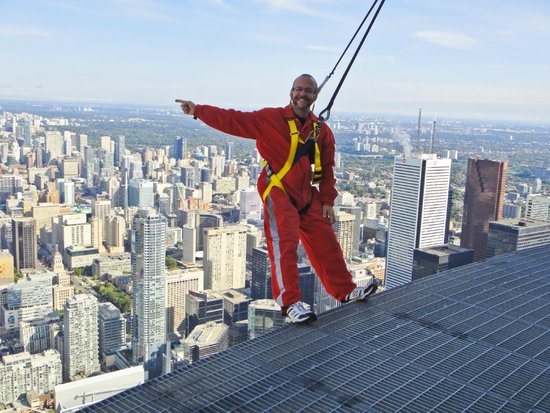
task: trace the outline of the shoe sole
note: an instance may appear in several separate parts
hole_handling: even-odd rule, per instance
[[[307,324],[313,322],[317,320],[317,318],[316,314],[312,314],[307,318],[301,321],[292,321],[288,316],[285,321],[289,324]]]
[[[365,294],[354,299],[350,300],[344,303],[347,303],[359,301],[364,301],[371,295],[375,293],[380,283],[378,279],[374,279],[374,281],[368,286]]]

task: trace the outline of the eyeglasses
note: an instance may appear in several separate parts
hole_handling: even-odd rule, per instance
[[[292,90],[299,93],[303,92],[307,94],[313,94],[317,93],[317,91],[310,88],[304,88],[299,86],[297,87],[293,87]]]

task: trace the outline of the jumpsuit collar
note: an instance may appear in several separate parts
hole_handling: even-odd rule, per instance
[[[290,104],[284,108],[284,115],[286,119],[299,119],[295,113],[294,113]],[[306,117],[306,122],[301,126],[303,127],[307,125],[312,122],[318,122],[318,117],[312,112],[311,111],[307,119]]]

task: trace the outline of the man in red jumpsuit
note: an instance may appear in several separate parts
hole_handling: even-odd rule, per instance
[[[302,156],[281,179],[282,187],[274,186],[266,193],[270,180],[266,167],[261,173],[257,185],[259,192],[264,198],[264,223],[266,240],[271,262],[273,297],[291,322],[302,323],[315,320],[316,316],[308,304],[301,301],[297,263],[297,248],[300,240],[311,263],[327,292],[341,302],[362,300],[375,291],[378,285],[375,280],[367,286],[356,286],[346,266],[341,249],[332,227],[335,220],[333,205],[337,194],[333,170],[334,165],[335,141],[332,130],[323,122],[318,133],[317,143],[319,149],[322,173],[318,189],[312,185],[311,161],[309,156]],[[291,149],[291,123],[295,124],[302,142],[314,135],[314,126],[319,120],[310,109],[317,98],[317,83],[311,75],[304,74],[295,79],[290,92],[290,103],[287,107],[261,109],[257,111],[247,112],[196,104],[190,101],[177,99],[184,113],[198,118],[208,125],[227,134],[254,139],[259,153],[269,164],[270,174],[280,171],[288,160]]]

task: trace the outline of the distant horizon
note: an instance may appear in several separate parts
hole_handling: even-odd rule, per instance
[[[14,102],[32,107],[36,105],[45,105],[80,106],[104,108],[117,107],[131,109],[166,110],[178,113],[180,110],[177,104],[144,103],[126,102],[100,101],[58,100],[32,99],[12,99],[0,97],[0,110],[7,110],[2,106]],[[436,118],[436,122],[450,122],[454,121],[459,122],[496,123],[507,125],[550,127],[550,119],[546,121],[535,121],[516,119],[504,119],[477,117],[453,116],[443,116],[437,113]],[[333,109],[330,121],[334,121],[334,116],[358,116],[381,117],[405,120],[416,123],[418,119],[418,109],[413,113],[409,114],[405,113],[373,112],[344,111]],[[432,124],[433,120],[433,114],[427,113],[422,108],[422,124]],[[235,106],[231,109],[246,111],[253,111],[262,107],[243,107]],[[322,109],[316,107],[314,112],[317,116]]]

